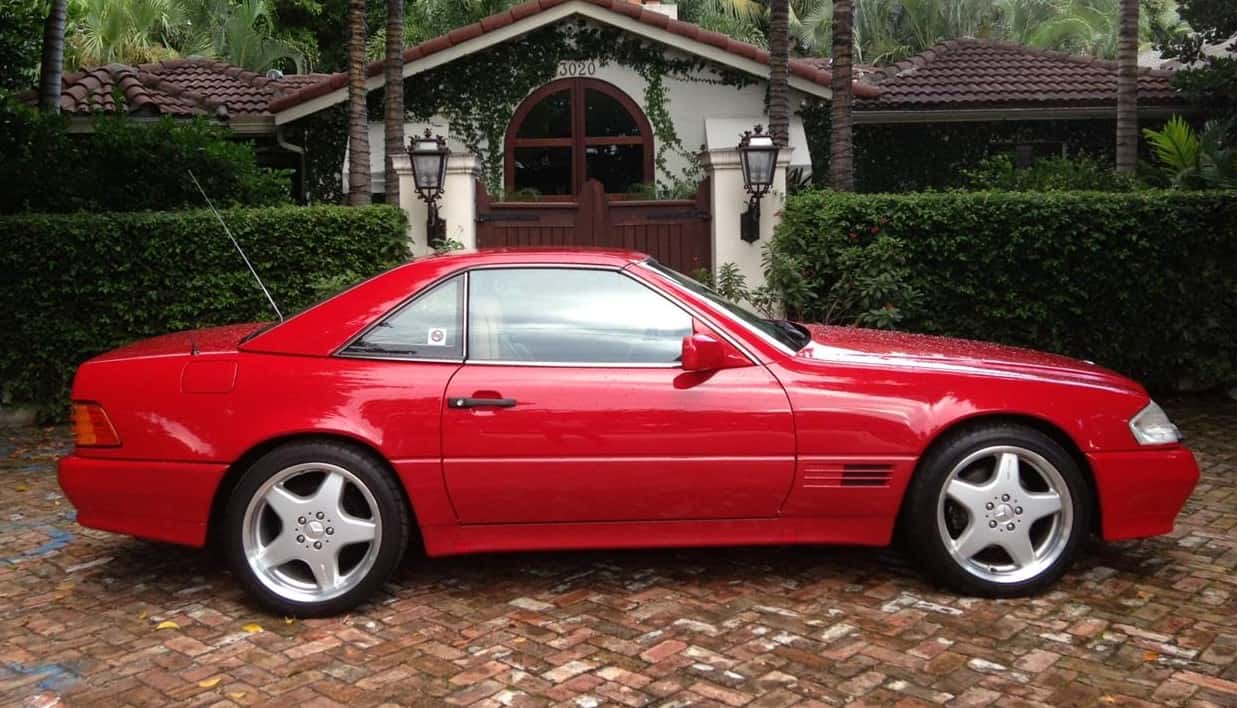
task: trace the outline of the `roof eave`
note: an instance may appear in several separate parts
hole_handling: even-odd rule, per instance
[[[1116,105],[1102,106],[1078,107],[1061,106],[1053,107],[1028,107],[1024,106],[964,108],[925,107],[893,109],[858,109],[853,112],[853,122],[857,125],[881,125],[956,122],[990,122],[1036,120],[1071,120],[1116,119]],[[1153,104],[1139,106],[1138,113],[1140,118],[1167,118],[1177,114],[1194,114],[1200,112],[1201,108],[1192,104]]]
[[[265,114],[244,114],[231,116],[226,120],[215,119],[211,121],[229,129],[232,134],[238,137],[262,137],[274,135],[276,128],[273,115]],[[112,113],[96,113],[94,114],[74,114],[69,116],[67,130],[70,134],[89,134],[94,132],[94,122],[98,117],[116,115]],[[211,116],[198,115],[192,116],[160,115],[141,115],[125,114],[126,121],[137,123],[154,123],[166,117],[184,121]]]
[[[508,24],[496,26],[480,34],[460,35],[461,41],[405,62],[403,73],[404,78],[436,68],[462,57],[511,40],[540,28],[578,15],[641,36],[653,41],[694,54],[717,64],[767,80],[769,68],[764,62],[733,52],[704,40],[690,38],[670,31],[658,23],[645,22],[636,17],[582,0],[567,0],[561,3],[517,18]],[[337,75],[335,79],[301,90],[310,92],[311,98],[286,106],[280,105],[298,94],[274,100],[270,106],[277,125],[283,125],[347,100],[346,76]],[[792,74],[788,80],[791,88],[807,95],[827,99],[832,98],[832,91],[827,85]],[[380,73],[367,77],[366,92],[382,87],[386,78]],[[856,91],[866,90],[863,84],[856,84]],[[710,38],[712,34],[700,29],[700,34]]]

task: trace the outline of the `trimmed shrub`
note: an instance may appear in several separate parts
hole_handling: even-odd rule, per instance
[[[973,168],[963,170],[967,189],[976,190],[1027,191],[1133,191],[1139,188],[1138,180],[1128,175],[1115,173],[1109,161],[1102,161],[1083,155],[1071,158],[1058,156],[1041,159],[1024,168],[1017,167],[1012,156],[1007,154],[991,155],[981,161]]]
[[[792,316],[819,320],[823,295],[848,274],[840,272],[836,253],[883,236],[896,238],[904,248],[917,301],[890,304],[903,308],[902,329],[1013,344],[1094,360],[1160,389],[1201,388],[1237,381],[1237,194],[1230,192],[1192,192],[1147,191],[1132,193],[1063,192],[1057,193],[980,192],[892,195],[851,195],[812,191],[789,198],[768,255],[770,281]]]
[[[85,215],[28,215],[0,217],[0,269],[6,280],[0,292],[0,394],[6,402],[37,405],[49,412],[63,413],[74,368],[87,358],[133,340],[184,329],[239,322],[275,319],[270,306],[210,210],[182,212],[109,213]],[[286,316],[312,303],[320,294],[321,282],[345,273],[371,275],[407,259],[405,213],[393,207],[291,207],[224,211],[223,216]]]
[[[93,133],[69,134],[66,116],[39,114],[13,100],[0,97],[0,214],[29,212],[126,211],[202,208],[206,205],[187,173],[193,171],[217,207],[272,206],[291,203],[291,173],[258,166],[254,144],[230,139],[227,129],[204,120],[176,121],[166,117],[148,124],[118,116],[102,115],[93,120]]]

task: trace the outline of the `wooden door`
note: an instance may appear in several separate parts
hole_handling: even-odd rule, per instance
[[[534,247],[594,247],[617,248],[641,251],[672,268],[688,274],[711,266],[710,193],[708,180],[701,184],[694,200],[637,201],[607,198],[599,181],[585,181],[575,202],[493,202],[481,183],[477,183],[477,244],[479,248]]]

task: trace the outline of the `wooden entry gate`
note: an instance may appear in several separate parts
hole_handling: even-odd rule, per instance
[[[702,181],[693,200],[651,201],[608,198],[599,181],[588,180],[575,201],[494,202],[480,181],[476,186],[477,212],[477,246],[481,248],[514,247],[560,247],[583,246],[629,249],[645,252],[665,265],[687,274],[711,268],[710,199],[709,180]]]

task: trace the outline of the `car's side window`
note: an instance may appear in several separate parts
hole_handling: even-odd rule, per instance
[[[403,357],[418,359],[460,360],[463,356],[463,320],[464,276],[456,276],[421,294],[385,318],[346,348],[344,353],[361,356]]]
[[[469,360],[540,363],[674,365],[681,356],[682,338],[692,333],[692,318],[682,309],[649,288],[614,270],[547,268],[506,268],[472,270],[469,287]]]

